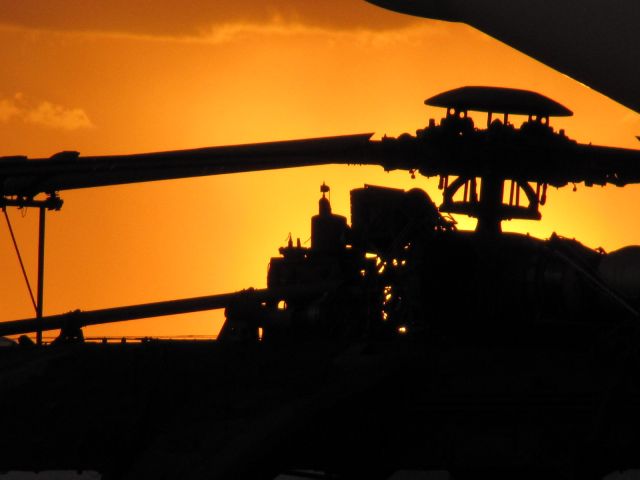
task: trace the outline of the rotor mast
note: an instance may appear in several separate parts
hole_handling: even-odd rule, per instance
[[[508,145],[515,140],[535,140],[543,143],[550,142],[567,140],[563,134],[555,134],[549,125],[550,116],[571,116],[572,112],[557,102],[534,92],[513,89],[490,87],[464,87],[445,92],[425,100],[426,105],[447,108],[447,114],[438,127],[432,121],[428,127],[418,133],[424,138],[437,139],[445,143],[453,141],[460,142],[477,151],[485,150],[486,161],[488,165],[506,155],[515,155],[517,150],[499,150],[491,147],[491,142],[500,141]],[[485,168],[484,171],[467,173],[462,171],[450,185],[447,174],[440,183],[443,190],[443,202],[439,209],[444,212],[465,214],[479,219],[476,228],[477,233],[493,235],[501,233],[502,220],[519,219],[540,220],[539,206],[546,202],[546,183],[538,183],[535,192],[528,182],[506,174],[495,168]],[[487,112],[487,130],[475,130],[472,119],[467,115],[469,111]],[[509,121],[509,114],[528,115],[528,121],[517,131]],[[505,182],[511,180],[509,202],[504,204]],[[455,201],[454,196],[462,188],[464,193],[462,201]],[[529,204],[520,207],[520,195],[522,191]],[[469,169],[473,170],[472,160],[463,159]],[[519,158],[507,158],[508,162],[518,163]],[[503,114],[503,120],[494,118],[494,114]]]

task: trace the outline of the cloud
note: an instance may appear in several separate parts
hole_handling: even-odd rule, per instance
[[[93,126],[84,110],[77,108],[68,108],[45,101],[37,105],[34,109],[24,112],[24,120],[28,123],[54,128],[58,128],[66,130],[74,130],[84,128],[88,128]]]
[[[12,98],[4,99],[0,99],[0,122],[5,123],[13,119],[19,119],[26,123],[50,128],[66,130],[70,131],[80,129],[93,127],[93,124],[84,110],[79,108],[70,108],[47,101],[43,101],[35,102],[28,99],[21,93],[17,93]]]
[[[438,35],[446,33],[439,25],[433,28],[415,25],[411,25],[393,30],[380,30],[361,28],[346,30],[333,30],[317,26],[311,26],[300,23],[285,21],[275,17],[271,22],[262,24],[248,23],[233,23],[213,25],[206,29],[202,29],[197,36],[193,36],[173,39],[175,41],[216,44],[220,44],[243,40],[249,37],[261,36],[276,37],[308,36],[319,37],[324,37],[329,41],[336,41],[345,40],[361,44],[374,45],[412,42],[425,34]]]
[[[329,42],[345,41],[359,44],[376,46],[394,44],[404,44],[416,42],[427,36],[434,37],[450,36],[447,24],[426,19],[420,23],[412,23],[393,29],[358,28],[344,29],[336,29],[304,23],[275,16],[263,23],[240,21],[211,24],[200,28],[195,32],[185,35],[155,35],[140,33],[131,33],[111,31],[81,31],[47,30],[4,25],[0,24],[0,31],[15,32],[28,35],[31,39],[43,36],[50,38],[72,39],[84,42],[97,39],[127,40],[149,42],[200,44],[219,45],[242,41],[261,36],[272,38],[283,37],[322,37]]]
[[[193,36],[212,27],[230,24],[268,24],[275,16],[287,22],[325,29],[346,31],[354,29],[385,30],[400,28],[417,21],[411,17],[390,12],[371,5],[362,0],[215,0],[140,0],[132,2],[128,0],[33,0],[0,0],[0,24],[39,30],[86,32],[101,32],[168,37],[181,36]]]
[[[20,111],[16,106],[11,100],[4,99],[0,99],[0,122],[6,122],[12,118],[20,113]]]

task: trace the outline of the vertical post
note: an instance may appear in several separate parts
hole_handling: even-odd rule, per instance
[[[502,205],[504,192],[504,179],[486,176],[482,178],[480,192],[480,206],[476,231],[484,234],[495,235],[501,233],[501,222],[503,218],[500,211]],[[516,204],[518,204],[519,187],[516,181]]]
[[[38,269],[37,292],[37,304],[36,317],[39,321],[43,316],[43,299],[44,277],[44,259],[45,237],[45,223],[46,207],[40,205],[39,210],[39,233],[38,256]],[[40,323],[36,335],[36,341],[37,345],[42,345],[42,331]]]

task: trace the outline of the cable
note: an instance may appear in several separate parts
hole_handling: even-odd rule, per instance
[[[2,208],[6,220],[13,243],[20,265],[23,274],[29,293],[34,309],[37,314],[37,307],[31,286],[24,265],[12,227],[10,221],[6,208]]]

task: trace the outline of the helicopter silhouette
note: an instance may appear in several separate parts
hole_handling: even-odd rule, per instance
[[[379,475],[398,463],[451,468],[459,476],[483,474],[546,473],[597,474],[632,465],[637,459],[637,411],[637,351],[635,344],[640,303],[640,247],[628,247],[608,254],[557,236],[547,240],[501,231],[501,221],[512,219],[540,220],[548,186],[561,187],[573,184],[622,186],[640,182],[640,151],[580,144],[550,126],[551,117],[572,115],[566,107],[537,93],[513,89],[471,86],[444,92],[424,102],[447,110],[444,117],[411,134],[372,140],[370,134],[120,156],[82,157],[76,152],[61,152],[48,159],[0,158],[3,206],[39,207],[43,224],[45,211],[62,208],[60,191],[165,179],[327,164],[370,164],[438,178],[444,201],[438,208],[425,191],[369,186],[351,191],[351,222],[333,212],[323,183],[318,214],[312,218],[311,246],[305,247],[291,239],[270,262],[266,289],[42,317],[0,323],[0,336],[61,329],[56,345],[82,344],[82,328],[89,325],[225,307],[226,320],[218,339],[219,348],[252,349],[251,360],[237,360],[235,366],[243,372],[255,362],[280,366],[266,373],[256,398],[282,374],[282,355],[294,352],[303,377],[318,380],[312,373],[329,360],[349,365],[318,392],[312,388],[309,401],[295,395],[275,428],[260,424],[270,435],[279,435],[280,452],[240,467],[241,459],[221,459],[211,471],[230,478],[238,472],[266,472],[304,460],[313,466],[360,478],[356,467],[368,462],[367,473]],[[402,415],[415,415],[415,426],[407,417],[393,433],[395,443],[379,453],[377,444],[391,428],[393,409],[379,419],[368,440],[357,434],[385,402],[400,408]],[[294,442],[292,418],[309,418],[301,435],[319,451],[328,440],[336,445],[320,460]],[[119,451],[111,463],[91,452],[81,456],[88,466],[99,465],[116,477],[131,466]],[[478,220],[475,232],[458,230],[447,213],[465,214]],[[477,127],[469,115],[472,110],[487,113],[487,126]],[[349,462],[339,453],[352,440],[358,442]],[[407,442],[408,436],[431,429],[421,443]],[[511,115],[526,115],[527,121],[518,128],[509,121]],[[500,446],[510,435],[518,438],[519,446]],[[602,379],[613,371],[621,375],[611,385]],[[478,434],[489,425],[498,429],[487,437]],[[255,445],[233,449],[255,455]],[[265,346],[272,356],[262,357],[254,350]],[[343,439],[334,434],[351,421]],[[206,363],[219,376],[221,367]],[[227,390],[207,390],[208,397]],[[533,444],[519,437],[527,431]]]
[[[625,149],[579,144],[567,137],[564,131],[555,132],[549,124],[550,117],[572,115],[571,111],[546,97],[527,91],[490,87],[464,87],[429,98],[425,103],[447,109],[446,117],[438,124],[433,120],[415,136],[407,135],[374,141],[366,134],[247,145],[131,155],[96,157],[80,157],[77,152],[60,152],[49,159],[3,158],[0,175],[3,179],[3,206],[38,206],[42,212],[63,207],[58,191],[146,181],[336,163],[382,165],[386,171],[400,169],[430,177],[439,176],[444,201],[436,211],[429,197],[425,201],[436,218],[438,212],[464,214],[478,219],[475,238],[492,242],[511,237],[500,235],[502,220],[521,219],[537,220],[541,218],[540,206],[545,204],[547,186],[559,187],[582,182],[587,186],[612,184],[618,186],[639,182],[638,151]],[[0,332],[11,334],[33,331],[33,323],[18,321],[4,324]],[[468,111],[487,112],[487,128],[475,128]],[[372,250],[368,240],[360,238],[358,245],[348,245],[361,252],[383,254],[379,246]],[[528,120],[518,129],[509,123],[509,114],[528,116]],[[199,308],[219,308],[225,301],[212,300],[212,304],[192,305],[183,311],[193,311]],[[360,208],[355,199],[375,194],[372,188],[360,193],[353,193],[353,214]],[[363,237],[362,227],[354,225],[351,233],[343,222],[344,236]],[[603,283],[600,288],[618,298],[614,291],[621,289],[626,291],[636,286],[611,285],[611,290]],[[57,316],[50,325],[57,330],[65,322],[64,317]],[[624,274],[617,272],[607,274],[610,282]],[[327,249],[316,245],[313,232],[311,251]],[[451,223],[441,216],[434,225],[447,225]],[[140,318],[149,313],[143,309],[130,318]],[[323,215],[331,219],[330,207],[325,207]],[[76,312],[68,317],[81,318]],[[362,223],[355,214],[354,223]],[[163,312],[159,304],[154,311]],[[504,201],[508,187],[508,201]]]
[[[367,135],[128,157],[84,158],[71,151],[39,162],[17,157],[0,162],[4,205],[40,207],[42,227],[47,209],[60,208],[63,189],[306,164],[369,163],[440,177],[445,202],[437,210],[426,193],[369,186],[352,192],[352,225],[331,211],[323,190],[312,247],[305,249],[292,240],[272,262],[266,289],[4,323],[5,334],[62,328],[57,347],[3,349],[0,358],[4,419],[0,450],[0,469],[95,468],[107,478],[273,478],[285,468],[299,478],[387,478],[396,469],[449,470],[455,478],[599,478],[614,470],[638,467],[637,297],[635,247],[605,254],[560,237],[545,240],[500,232],[500,222],[509,218],[538,219],[546,187],[575,183],[624,185],[637,182],[637,152],[576,144],[549,128],[550,113],[532,111],[527,129],[512,127],[494,104],[492,114],[502,116],[502,125],[470,128],[464,106],[446,101],[447,122],[430,125],[418,134],[372,143]],[[220,341],[212,345],[148,342],[138,345],[95,345],[81,343],[83,325],[203,308],[227,308],[227,321]],[[576,41],[551,41],[551,64],[637,110],[636,74],[609,75],[637,65],[627,53],[636,43],[634,16],[623,15],[612,30],[599,9],[590,18],[604,29],[603,36],[577,31],[601,47],[599,61],[585,58],[593,77],[584,76],[579,55],[559,51],[574,47]],[[547,28],[564,23],[550,21],[572,5],[554,3],[550,15],[541,7],[524,18],[532,27],[537,13]],[[469,214],[479,219],[478,232],[459,232],[445,213]],[[631,31],[631,41],[610,49],[604,39]],[[549,42],[551,36],[526,29],[519,40]],[[569,8],[571,20],[599,3],[583,1],[579,11]],[[474,89],[457,93],[482,96],[489,91]],[[373,3],[399,6],[408,2],[379,0]],[[519,46],[540,59],[534,48]],[[493,91],[494,100],[509,93]],[[615,68],[602,67],[617,58]],[[489,15],[494,22],[506,15]],[[631,29],[617,28],[623,20]]]

